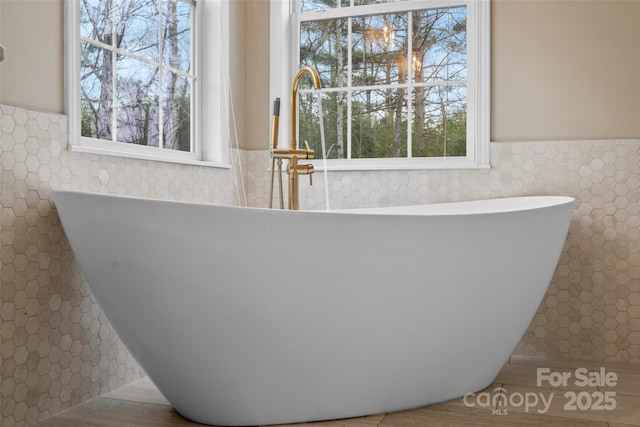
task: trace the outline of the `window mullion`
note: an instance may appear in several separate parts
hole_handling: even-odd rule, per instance
[[[197,93],[195,77],[189,79],[190,83],[190,110],[191,116],[195,118],[190,121],[190,152],[202,153],[199,136],[196,135],[195,124],[199,122],[200,117],[196,106],[199,101],[199,97]],[[197,75],[196,69],[199,65],[196,61],[196,32],[200,31],[196,17],[197,12],[196,7],[200,7],[194,1],[190,10],[190,21],[191,25],[190,40],[190,55],[191,65],[189,69],[190,74]]]
[[[347,160],[352,158],[352,84],[353,65],[352,60],[353,43],[352,36],[352,19],[350,16],[347,20],[348,24],[348,67],[347,90]]]
[[[376,90],[406,88],[410,85],[408,83],[398,84],[382,84],[373,86],[351,85],[351,91],[368,90]],[[414,82],[412,85],[414,89],[418,87],[431,87],[449,85],[466,85],[468,80],[452,80],[448,81],[442,80],[441,81],[425,82]],[[335,87],[331,88],[321,88],[324,93],[344,91],[344,88]],[[302,94],[305,93],[315,93],[315,89],[300,89],[298,93]]]
[[[406,66],[407,72],[407,147],[407,158],[412,158],[412,133],[413,121],[412,106],[413,85],[414,81],[413,74],[413,25],[412,21],[413,17],[413,12],[407,12],[407,62]]]
[[[351,16],[374,15],[379,15],[399,13],[404,13],[409,11],[448,8],[464,6],[474,2],[474,0],[459,0],[455,1],[449,0],[413,0],[409,1],[391,1],[387,3],[380,3],[361,5],[356,5],[349,7],[343,7],[339,3],[337,7],[320,10],[314,10],[300,11],[299,4],[296,13],[300,22],[309,21],[315,21],[345,18]]]
[[[113,142],[118,142],[117,134],[118,135],[117,117],[119,101],[117,91],[118,82],[117,77],[117,46],[115,45],[117,38],[117,27],[115,13],[113,9],[110,9],[110,14],[109,18],[111,22],[111,44],[110,48],[111,52],[111,61],[112,83],[111,87],[112,93],[111,119],[112,127],[111,137]]]
[[[446,158],[447,156],[448,130],[448,122],[449,100],[450,87],[449,82],[450,72],[449,61],[447,60],[445,67],[446,80],[448,83],[445,87],[445,105],[443,109],[444,114],[443,119],[443,157]],[[448,12],[447,17],[447,30],[449,30],[450,26],[451,15]],[[451,53],[448,49],[447,53],[447,57],[450,57]]]
[[[158,23],[158,51],[159,55],[158,60],[158,86],[159,84],[158,93],[158,118],[159,116],[158,133],[159,138],[158,145],[159,148],[164,148],[164,119],[163,98],[164,88],[163,83],[164,77],[163,66],[164,62],[163,57],[163,47],[164,45],[162,36],[163,36],[162,30],[163,24],[162,0],[158,0],[158,13],[159,18]]]

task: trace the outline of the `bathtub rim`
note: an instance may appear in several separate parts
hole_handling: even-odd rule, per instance
[[[101,197],[119,199],[126,199],[157,203],[181,204],[203,206],[215,208],[279,212],[285,215],[316,214],[355,214],[387,216],[450,216],[495,214],[542,209],[569,204],[574,204],[576,200],[573,196],[556,195],[509,196],[446,202],[438,202],[393,206],[356,208],[347,208],[326,210],[303,209],[296,211],[258,207],[227,205],[203,202],[176,200],[139,196],[123,195],[71,190],[53,190],[52,197],[55,203],[57,194],[73,194],[91,197]]]

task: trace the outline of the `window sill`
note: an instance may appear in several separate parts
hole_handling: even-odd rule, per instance
[[[151,161],[180,164],[227,169],[231,168],[231,164],[212,161],[206,161],[187,157],[188,153],[176,153],[170,152],[168,153],[164,150],[151,147],[138,147],[136,146],[130,147],[125,144],[116,144],[124,147],[110,147],[105,144],[97,142],[92,142],[86,143],[83,137],[83,145],[70,145],[69,150],[73,152],[117,157]],[[157,150],[158,154],[153,153]]]
[[[326,169],[328,171],[364,171],[387,170],[432,170],[455,169],[490,169],[490,164],[478,164],[466,158],[455,158],[405,158],[383,159],[330,159],[325,162],[321,159],[315,159],[309,162],[314,166],[315,170],[322,171]]]

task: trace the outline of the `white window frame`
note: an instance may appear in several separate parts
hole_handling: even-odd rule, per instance
[[[192,120],[194,124],[192,134],[192,151],[188,152],[98,139],[81,136],[81,107],[80,74],[81,51],[80,36],[80,0],[65,0],[65,109],[68,119],[69,150],[76,152],[187,164],[229,168],[229,148],[222,141],[228,141],[229,130],[227,115],[228,91],[224,89],[230,86],[224,82],[228,77],[228,22],[229,10],[227,2],[223,0],[189,0],[196,3],[192,33],[192,51],[195,74],[192,104]]]
[[[329,170],[372,170],[395,169],[455,169],[490,168],[490,0],[408,0],[404,1],[350,7],[349,16],[362,15],[385,14],[417,9],[447,8],[458,6],[465,6],[467,10],[467,138],[467,155],[463,157],[447,157],[340,159],[328,159],[325,166]],[[270,91],[271,99],[278,97],[289,100],[292,81],[298,67],[300,17],[298,0],[290,1],[271,1],[270,20]],[[337,8],[303,13],[311,20],[337,19],[345,16],[345,8]],[[291,138],[288,126],[283,126],[279,146],[287,147]],[[280,114],[287,120],[291,114],[289,102],[282,102]],[[314,166],[318,169],[324,169],[325,163],[320,160],[314,160]],[[322,158],[321,154],[315,158]]]

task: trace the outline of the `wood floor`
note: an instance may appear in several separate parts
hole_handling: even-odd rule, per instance
[[[475,395],[441,404],[410,410],[358,418],[294,425],[307,427],[440,426],[606,426],[611,427],[640,426],[640,365],[604,364],[578,361],[529,359],[512,357],[499,374],[494,384]],[[149,380],[145,378],[58,414],[38,423],[37,427],[145,427],[200,426],[181,417],[170,405]],[[549,368],[547,377],[538,385],[538,368]],[[572,375],[563,384],[560,378],[568,373]],[[590,372],[602,373],[602,367],[605,375],[598,378]],[[498,394],[503,396],[505,400],[493,399]],[[613,374],[618,378],[613,386]],[[489,405],[492,399],[496,405]]]

